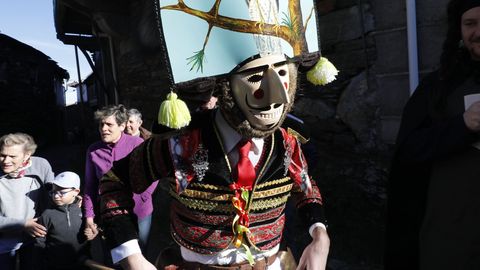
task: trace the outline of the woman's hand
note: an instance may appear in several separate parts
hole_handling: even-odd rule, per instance
[[[94,239],[98,234],[98,229],[94,231],[92,228],[85,228],[84,231],[84,235],[85,235],[87,240],[90,241]],[[95,226],[97,225],[95,224],[94,224]]]
[[[35,237],[45,237],[47,233],[47,231],[45,227],[37,222],[38,218],[32,218],[34,219],[29,219],[25,222],[24,227],[24,229],[30,236]]]
[[[98,230],[97,224],[94,223],[93,218],[89,217],[87,218],[86,219],[86,223],[84,231],[85,237],[86,235],[87,240],[92,240],[97,236],[99,231]]]

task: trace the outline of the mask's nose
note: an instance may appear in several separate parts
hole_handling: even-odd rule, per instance
[[[287,93],[288,89],[288,83],[283,81],[280,74],[275,70],[270,67],[265,71],[262,81],[261,80],[260,88],[253,93],[253,97],[252,104],[258,104],[262,107],[266,107],[275,104],[285,104],[290,102],[289,97]],[[287,74],[283,75],[287,77]]]

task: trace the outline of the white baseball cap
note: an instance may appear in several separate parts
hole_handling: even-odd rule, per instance
[[[66,171],[59,174],[51,181],[47,181],[47,183],[55,184],[56,185],[63,188],[73,188],[80,189],[80,177],[76,173],[68,171]]]

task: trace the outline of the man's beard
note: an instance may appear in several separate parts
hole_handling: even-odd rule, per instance
[[[292,63],[288,65],[289,69],[289,77],[290,81],[289,85],[290,87],[288,93],[290,102],[284,105],[284,109],[282,115],[276,124],[262,128],[255,127],[250,124],[237,104],[236,104],[231,92],[231,88],[228,81],[225,81],[220,84],[218,89],[220,94],[218,98],[219,107],[223,116],[229,125],[245,138],[264,138],[275,132],[282,124],[288,113],[291,109],[294,102],[297,83],[297,70],[296,65]]]

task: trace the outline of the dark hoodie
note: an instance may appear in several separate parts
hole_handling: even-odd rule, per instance
[[[37,221],[46,227],[47,231],[46,237],[36,237],[35,246],[40,259],[44,260],[43,264],[48,269],[85,269],[81,267],[81,259],[84,258],[86,241],[83,231],[84,227],[81,208],[77,205],[77,199],[74,203],[67,205],[54,205],[44,211]]]

